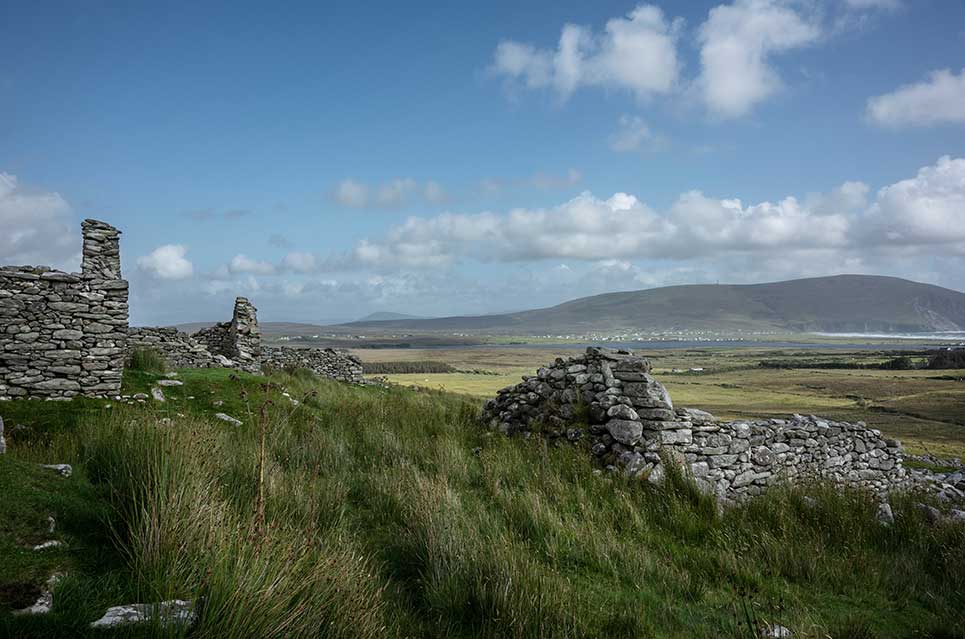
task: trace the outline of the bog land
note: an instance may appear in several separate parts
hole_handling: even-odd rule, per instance
[[[899,356],[898,352],[860,348],[836,348],[780,349],[761,347],[724,347],[636,350],[652,360],[655,375],[663,382],[679,405],[704,409],[722,418],[733,419],[792,414],[816,414],[848,421],[861,421],[903,441],[910,452],[965,457],[965,370],[885,370],[856,367],[877,365]],[[388,380],[405,385],[431,388],[486,398],[557,357],[568,357],[580,351],[563,344],[546,347],[499,347],[403,349],[358,349],[353,352],[367,363],[447,363],[455,372],[437,373],[387,373]],[[852,366],[856,368],[816,368],[823,366]],[[785,367],[772,367],[776,361]]]

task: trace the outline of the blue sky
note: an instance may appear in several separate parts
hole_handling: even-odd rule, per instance
[[[708,281],[749,282],[846,272],[885,273],[965,290],[965,3],[933,0],[720,0],[712,2],[403,3],[165,4],[6,2],[0,12],[0,55],[12,62],[0,77],[0,225],[13,231],[0,240],[0,263],[42,263],[77,269],[80,219],[101,218],[123,229],[124,274],[132,283],[132,321],[149,325],[224,317],[236,293],[252,297],[263,319],[313,321],[348,319],[381,309],[424,315],[492,312],[552,304],[585,294]]]

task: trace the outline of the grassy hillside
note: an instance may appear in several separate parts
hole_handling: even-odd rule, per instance
[[[0,610],[0,637],[113,636],[86,628],[108,605],[181,597],[203,602],[193,637],[753,637],[758,625],[781,623],[800,637],[965,637],[965,526],[929,526],[909,499],[896,499],[897,525],[884,529],[873,521],[877,502],[865,495],[810,486],[794,491],[778,490],[723,514],[679,477],[659,488],[595,471],[591,457],[582,447],[496,436],[475,424],[479,402],[438,392],[350,387],[299,374],[258,378],[216,370],[180,372],[184,387],[167,390],[168,402],[129,406],[108,402],[7,402],[0,409],[8,425],[24,423],[32,432],[12,438],[9,454],[0,458],[0,586],[41,582],[54,570],[67,571],[49,617],[16,618]],[[49,536],[43,528],[50,513],[59,524],[52,536],[67,543],[53,555],[28,551],[29,542]],[[36,462],[73,462],[76,471],[69,479],[39,471]],[[148,389],[157,378],[149,373],[128,373],[128,391]],[[238,428],[212,418],[215,411],[227,412],[245,422]],[[175,629],[147,628],[141,636],[179,636]]]
[[[494,333],[525,334],[671,330],[748,331],[904,332],[946,330],[965,330],[965,294],[936,286],[887,277],[855,275],[844,275],[755,285],[689,285],[607,294],[573,300],[550,308],[512,314],[378,322],[358,322],[346,325],[353,329],[483,331]]]

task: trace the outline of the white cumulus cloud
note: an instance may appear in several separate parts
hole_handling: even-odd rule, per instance
[[[965,208],[965,159],[943,158],[934,165],[922,168],[915,177],[882,188],[869,203],[869,187],[861,182],[849,181],[827,193],[746,204],[737,198],[714,198],[696,190],[682,193],[666,211],[657,211],[629,193],[618,193],[605,200],[586,192],[555,207],[544,209],[515,209],[503,214],[488,212],[469,214],[449,212],[431,217],[411,217],[376,240],[365,240],[356,245],[352,255],[357,267],[380,269],[445,267],[461,259],[510,262],[557,259],[589,261],[647,259],[688,261],[737,254],[779,256],[792,251],[800,255],[822,255],[826,263],[840,252],[901,247],[912,251],[941,244],[934,250],[947,256],[965,253],[965,226],[960,219]]]
[[[818,40],[822,32],[819,22],[797,11],[792,4],[778,0],[736,0],[733,4],[717,6],[710,11],[707,21],[702,24],[699,31],[701,70],[697,85],[703,100],[709,110],[718,117],[733,118],[747,114],[754,106],[777,92],[783,85],[781,77],[770,61],[774,55],[811,44]]]
[[[317,265],[315,255],[308,253],[295,251],[287,254],[283,260],[283,267],[288,270],[303,273],[308,273],[314,271]]]
[[[64,261],[76,259],[80,252],[80,241],[72,232],[71,209],[65,199],[55,192],[33,191],[22,187],[16,176],[0,172],[0,230],[0,264],[32,265],[39,264],[62,266]]]
[[[367,205],[369,197],[368,189],[365,185],[350,179],[344,179],[336,187],[334,193],[334,197],[337,202],[345,206],[356,208],[360,208]]]
[[[965,68],[956,75],[951,70],[945,69],[932,72],[923,82],[905,85],[890,93],[870,98],[867,105],[867,112],[870,119],[877,124],[888,127],[925,126],[944,124],[965,124]]]
[[[183,245],[168,244],[160,246],[150,253],[137,259],[137,264],[140,269],[160,279],[171,280],[181,280],[191,277],[193,273],[193,264],[186,258],[187,248]]]
[[[587,27],[569,24],[563,26],[556,49],[541,49],[530,44],[507,40],[498,45],[494,54],[493,69],[498,73],[521,81],[529,88],[552,88],[565,98],[581,87],[596,86],[629,90],[641,98],[670,92],[677,82],[681,66],[677,53],[677,41],[682,25],[682,20],[667,20],[659,7],[641,4],[624,17],[614,18],[607,22],[603,31],[597,34]]]
[[[437,181],[429,180],[422,185],[414,179],[405,177],[392,179],[378,184],[368,184],[351,179],[345,179],[338,183],[333,191],[333,197],[336,202],[347,207],[360,209],[370,207],[390,209],[403,208],[417,201],[432,204],[438,204],[445,201],[446,195],[444,188]]]
[[[965,255],[965,159],[944,156],[934,165],[921,168],[915,177],[882,188],[864,220],[866,234],[870,241],[902,245],[923,245],[960,244],[958,251]]]
[[[275,272],[275,267],[271,263],[250,258],[243,254],[236,254],[228,264],[229,273],[271,274]]]

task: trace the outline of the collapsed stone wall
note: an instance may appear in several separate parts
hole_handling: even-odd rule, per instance
[[[190,336],[173,328],[130,328],[128,337],[129,349],[152,348],[161,353],[173,368],[204,368],[217,367],[236,368],[254,373],[260,373],[263,365],[278,368],[306,368],[322,376],[350,383],[363,383],[362,363],[358,358],[345,351],[331,349],[272,347],[262,346],[257,319],[257,310],[246,297],[238,297],[235,303],[232,320],[202,329]]]
[[[116,395],[119,391],[126,348],[128,317],[128,283],[122,279],[119,252],[119,231],[106,223],[89,219],[82,222],[83,244],[81,273],[66,273],[43,266],[0,266],[0,398],[33,397],[64,399],[80,394],[92,396]]]
[[[235,303],[231,322],[219,323],[214,326],[202,329],[191,336],[206,347],[209,352],[216,356],[222,356],[232,361],[234,367],[256,374],[261,373],[261,337],[257,319],[257,310],[246,297],[237,297]]]
[[[263,347],[262,351],[263,355],[262,360],[263,364],[281,369],[290,368],[308,368],[318,375],[349,383],[360,384],[364,382],[363,375],[363,366],[360,359],[346,351],[333,349],[272,347]]]
[[[755,494],[774,482],[817,477],[864,487],[882,493],[904,484],[909,477],[902,465],[900,442],[882,438],[881,433],[866,426],[797,415],[790,419],[721,422],[705,411],[675,407],[665,387],[652,377],[650,363],[632,352],[590,347],[583,356],[557,361],[516,385],[504,389],[483,408],[483,420],[506,433],[540,430],[575,441],[588,436],[593,454],[607,466],[658,482],[665,472],[666,459],[678,464],[705,490],[727,500]]]

